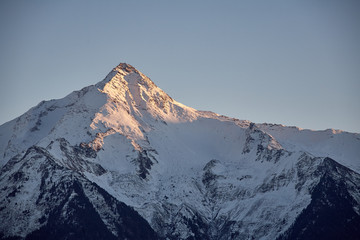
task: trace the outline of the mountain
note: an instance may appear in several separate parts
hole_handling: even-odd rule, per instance
[[[62,99],[42,102],[21,116],[0,126],[0,220],[0,239],[346,239],[360,239],[360,134],[335,130],[315,131],[270,124],[257,124],[191,108],[177,102],[154,84],[150,79],[130,65],[123,63],[113,69],[101,82],[74,92]]]

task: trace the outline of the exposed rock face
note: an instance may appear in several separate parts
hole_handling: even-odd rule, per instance
[[[360,235],[360,231],[359,227],[360,221],[359,209],[360,175],[348,169],[329,158],[325,158],[317,170],[320,176],[320,180],[317,185],[313,188],[311,195],[311,202],[301,213],[293,224],[279,239],[359,239]]]
[[[72,93],[62,99],[43,102],[16,119],[0,126],[0,219],[7,219],[0,226],[0,239],[359,239],[360,213],[360,135],[338,131],[311,131],[277,125],[259,124],[233,119],[210,112],[199,111],[176,102],[139,71],[127,64],[120,64],[110,72],[106,78],[97,84]]]
[[[92,183],[81,175],[79,169],[73,169],[59,165],[46,149],[34,146],[30,148],[21,159],[13,158],[7,164],[11,169],[2,168],[1,177],[1,184],[7,181],[8,185],[2,188],[0,213],[3,219],[8,219],[2,223],[2,237],[6,239],[12,237],[31,239],[129,239],[157,239],[157,235],[145,220],[135,211],[130,207],[117,200],[97,185]],[[7,232],[7,236],[3,233]]]

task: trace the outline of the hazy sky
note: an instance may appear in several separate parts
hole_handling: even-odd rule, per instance
[[[232,117],[258,122],[276,123],[313,129],[335,128],[360,133],[360,1],[337,0],[265,1],[129,1],[32,1],[2,0],[0,6],[0,124],[17,117],[42,100],[61,98],[73,91],[102,80],[111,69],[121,62],[127,62],[148,76],[161,88],[180,103],[202,110],[209,110]]]

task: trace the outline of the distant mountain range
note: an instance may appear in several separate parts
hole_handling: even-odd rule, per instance
[[[257,124],[191,108],[177,102],[154,84],[150,79],[130,65],[123,63],[113,69],[103,81],[74,92],[62,99],[41,102],[21,116],[0,126],[0,239],[207,239],[211,240],[240,239],[360,239],[360,134],[334,130],[316,131],[271,124]]]

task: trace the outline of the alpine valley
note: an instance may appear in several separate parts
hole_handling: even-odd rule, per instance
[[[360,239],[360,134],[334,130],[315,131],[272,124],[256,124],[249,121],[235,119],[205,111],[199,111],[177,102],[154,84],[150,79],[130,65],[123,63],[113,69],[103,81],[74,92],[62,99],[41,102],[21,116],[0,126],[0,239],[218,239],[279,239]]]

